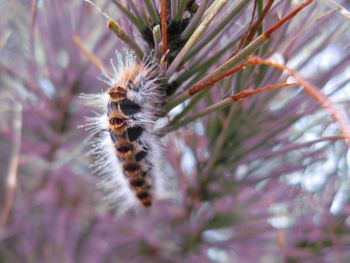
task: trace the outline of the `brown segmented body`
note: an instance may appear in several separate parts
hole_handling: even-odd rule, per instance
[[[129,116],[126,112],[135,112],[138,108],[129,109],[130,102],[124,106],[124,113],[121,106],[124,101],[127,101],[127,84],[133,81],[139,73],[144,67],[143,65],[137,65],[131,68],[126,69],[115,86],[111,87],[107,92],[110,97],[108,105],[109,110],[107,115],[109,122],[109,132],[113,138],[116,154],[122,164],[124,176],[127,178],[130,184],[130,188],[143,206],[149,207],[152,203],[150,172],[151,166],[143,158],[147,155],[147,151],[144,145],[138,140],[143,131],[143,127],[136,127],[134,124],[133,116]],[[141,111],[142,105],[139,105]]]
[[[115,147],[117,152],[117,156],[120,158],[125,159],[132,159],[135,155],[135,146],[132,142],[125,140],[120,140],[115,143]]]
[[[128,126],[129,118],[123,114],[120,110],[114,110],[108,115],[109,123],[109,130],[110,130],[114,133],[112,134],[117,134],[121,136],[124,134]]]

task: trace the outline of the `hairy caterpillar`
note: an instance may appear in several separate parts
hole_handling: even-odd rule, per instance
[[[154,134],[154,126],[157,119],[163,115],[162,106],[165,95],[164,88],[157,83],[159,79],[159,66],[152,53],[140,63],[137,63],[134,54],[126,51],[125,59],[117,54],[117,65],[112,64],[114,76],[106,76],[105,82],[110,86],[105,92],[98,94],[82,95],[88,100],[88,104],[98,106],[104,110],[103,114],[88,119],[88,128],[98,135],[92,153],[98,157],[96,164],[97,172],[106,178],[100,185],[110,193],[109,197],[113,203],[117,200],[122,201],[125,209],[135,206],[139,203],[146,207],[151,206],[153,198],[162,196],[164,185],[164,177],[162,173],[162,147],[158,136]]]
[[[154,55],[153,52],[138,64],[134,55],[130,52],[126,52],[124,59],[117,53],[117,65],[112,64],[114,73],[112,77],[105,73],[105,81],[110,87],[100,94],[83,95],[90,105],[98,106],[103,110],[103,114],[92,118],[88,118],[88,127],[97,137],[91,152],[98,157],[95,166],[98,174],[105,176],[105,180],[101,183],[101,187],[110,193],[109,198],[113,204],[120,200],[123,205],[121,211],[141,204],[146,207],[151,206],[154,197],[158,198],[166,195],[164,174],[162,172],[162,148],[160,140],[153,130],[156,122],[163,114],[163,104],[166,97],[174,93],[180,85],[174,81],[168,83],[167,76],[161,76],[160,63],[163,69],[168,63],[161,63],[156,58],[161,56],[161,54]],[[189,38],[180,37],[182,33],[189,24],[198,6],[194,1],[189,1],[185,8],[190,14],[175,23],[169,13],[167,17],[167,24],[168,50],[163,55],[166,61],[171,63]],[[141,35],[150,50],[155,49],[156,42],[153,42],[152,27],[146,27]],[[167,7],[170,11],[171,1],[167,0]]]

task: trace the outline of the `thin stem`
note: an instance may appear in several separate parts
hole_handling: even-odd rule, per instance
[[[151,17],[154,23],[159,23],[159,18],[156,10],[154,6],[153,5],[152,0],[146,0],[144,1],[149,14]]]
[[[233,56],[237,54],[239,50],[253,39],[255,35],[258,28],[263,21],[263,20],[272,6],[274,0],[268,0],[267,4],[262,13],[258,18],[258,20],[253,24],[254,17],[255,13],[255,9],[258,8],[258,1],[255,1],[254,3],[254,7],[251,20],[248,28],[244,34],[237,49],[233,52],[231,56]]]
[[[139,22],[140,20],[140,24],[142,24],[143,28],[146,28],[148,23],[148,21],[146,15],[141,15],[139,11],[135,5],[134,1],[133,0],[129,0],[128,3],[128,4],[134,13],[134,15]]]
[[[73,41],[86,58],[102,72],[106,75],[109,75],[106,70],[105,67],[100,59],[94,54],[90,51],[88,49],[82,42],[81,38],[79,36],[75,35],[73,37]]]
[[[221,150],[224,144],[229,133],[229,127],[235,115],[236,111],[235,107],[232,107],[230,110],[228,115],[225,121],[222,129],[220,135],[219,135],[214,148],[213,153],[211,156],[210,160],[205,167],[203,173],[204,171],[203,180],[207,180],[218,159],[219,159]]]
[[[208,75],[206,79],[212,78],[230,68],[246,58],[250,55],[259,47],[270,39],[271,34],[279,28],[286,22],[293,17],[299,12],[314,0],[309,0],[304,3],[300,5],[280,20],[280,21],[273,25],[264,33],[250,43],[236,54],[229,59],[225,63]],[[179,96],[172,101],[171,104],[174,107],[189,98],[193,93],[188,91],[188,88]],[[169,68],[168,72],[173,72],[171,71],[177,68],[176,65],[180,63],[179,61],[173,65],[176,59],[181,60],[181,56],[179,54],[172,64]],[[184,48],[180,53],[184,50],[186,46],[186,44]],[[199,30],[197,29],[194,34]],[[188,44],[191,39],[187,42]],[[214,5],[215,3],[211,4]],[[173,69],[170,68],[173,67]]]
[[[196,93],[202,90],[207,90],[209,87],[218,81],[216,77],[218,77],[219,73],[224,73],[220,75],[220,77],[225,76],[227,76],[236,72],[243,68],[246,65],[243,63],[233,68],[226,71],[220,69],[227,64],[227,62],[222,66],[220,67],[206,78],[200,82],[196,84],[190,88],[186,89],[182,94],[173,100],[172,100],[170,104],[174,107],[187,99],[192,96]],[[248,54],[254,52],[254,51],[258,45],[259,46],[260,42],[256,43],[256,47],[251,51],[250,50],[250,46],[248,46],[235,56],[234,58],[237,58],[237,61],[240,57],[244,57],[246,53]],[[216,78],[216,82],[209,82],[214,78]],[[257,40],[253,42],[252,41],[251,45],[258,41]],[[247,51],[248,47],[250,52]],[[229,63],[231,64],[229,65],[233,64],[235,63]],[[241,53],[243,53],[244,52],[243,56]]]
[[[130,12],[129,11],[126,7],[121,4],[119,0],[111,0],[113,4],[115,4],[129,19],[141,32],[146,28],[146,25],[141,21],[134,15]]]
[[[262,12],[258,18],[258,19],[254,24],[251,29],[248,36],[247,41],[251,41],[251,39],[253,39],[257,31],[262,24],[265,18],[272,6],[275,0],[269,0],[266,5]],[[261,32],[263,32],[262,29],[261,27]]]
[[[205,60],[201,60],[196,63],[194,63],[191,67],[176,78],[177,83],[183,83],[186,81],[199,71],[204,69],[208,69],[218,61],[225,53],[229,48],[233,46],[236,42],[235,41],[229,43],[224,47],[220,50],[218,51],[210,57]]]
[[[324,0],[330,3],[335,6],[335,7],[339,12],[342,15],[346,18],[350,20],[350,14],[348,10],[339,4],[332,0]]]
[[[268,30],[253,41],[243,49],[240,51],[235,55],[228,60],[227,59],[226,63],[221,66],[209,75],[210,77],[215,75],[231,67],[246,57],[251,54],[260,46],[269,39],[272,33],[274,32],[290,19],[292,18],[304,8],[310,4],[311,4],[313,0],[309,0],[304,3],[298,6],[298,7],[282,18],[275,24],[271,26]]]
[[[188,104],[188,105],[185,106],[182,112],[177,115],[173,118],[172,123],[168,126],[171,126],[176,123],[187,113],[196,105],[201,98],[201,96],[194,96]]]
[[[235,55],[228,60],[222,65],[211,73],[207,78],[210,78],[216,76],[216,75],[221,73],[235,65],[246,58],[253,53],[256,49],[269,40],[269,37],[268,39],[264,33],[257,38],[241,50]]]
[[[260,18],[262,14],[264,9],[264,0],[258,0],[258,15]],[[259,35],[263,33],[263,21],[261,21],[261,23],[258,29],[258,33]]]
[[[143,57],[143,53],[141,49],[136,42],[129,37],[116,21],[109,19],[107,22],[107,27],[111,30],[122,40],[131,48],[135,51],[137,57],[141,60]]]
[[[162,53],[165,54],[166,54],[168,48],[167,45],[167,5],[166,0],[161,0],[161,23],[162,41]]]
[[[248,37],[248,35],[252,27],[256,11],[257,7],[257,0],[254,0],[254,3],[252,12],[250,21],[248,27],[246,31],[243,35],[239,45],[238,50],[233,54],[236,54],[241,47],[243,47]]]
[[[231,69],[224,71],[218,75],[206,78],[194,85],[189,89],[187,91],[190,97],[191,96],[208,87],[212,86],[221,80],[244,68],[245,66],[248,62],[248,60],[236,66]]]
[[[21,140],[22,120],[22,106],[16,102],[14,109],[14,114],[15,114],[12,125],[13,125],[13,130],[15,135],[14,140],[14,146],[13,146],[9,163],[6,186],[6,194],[4,204],[1,210],[0,217],[0,229],[6,225],[8,217],[10,213],[13,202],[14,193],[16,188],[17,182],[17,173],[20,151]]]
[[[34,30],[35,32],[35,26],[37,14],[37,10],[38,6],[37,0],[32,0],[31,3],[30,14],[31,12],[30,21],[30,26],[29,30],[30,44],[31,51],[34,53],[34,49],[35,40],[34,42],[35,35]]]
[[[218,3],[219,2],[213,2],[211,6],[205,11],[204,16],[205,17],[209,15],[211,12],[212,14],[212,12],[216,7]]]
[[[226,3],[228,1],[226,0],[215,0],[215,1],[211,6],[211,12],[209,12],[195,31],[177,56],[171,64],[168,69],[167,74],[170,75],[174,73],[178,68],[181,64],[184,58],[189,51],[203,33],[210,23],[215,17],[216,15]]]
[[[205,63],[207,64],[203,64],[203,68],[199,70],[192,80],[190,82],[188,85],[191,86],[198,82],[201,79],[207,74],[207,71],[210,66],[209,63]],[[169,111],[174,107],[179,104],[176,96],[175,98],[171,100],[166,103],[165,108],[168,112]],[[202,98],[207,92],[207,91],[203,92],[200,92],[194,96],[194,100],[192,101],[197,101],[198,103],[198,99]],[[189,103],[187,107],[186,106],[186,110],[188,110],[192,107],[196,105],[194,104]]]
[[[178,8],[178,1],[180,0],[171,0],[171,20],[174,21]]]
[[[286,22],[292,18],[303,9],[307,6],[311,4],[314,1],[312,0],[307,0],[307,1],[301,4],[296,8],[288,14],[282,18],[275,24],[270,27],[265,33],[266,37],[270,37],[271,34],[279,28]]]
[[[306,93],[311,97],[320,103],[321,106],[330,112],[333,118],[338,124],[343,134],[347,136],[346,143],[350,146],[350,121],[341,109],[339,109],[336,105],[332,103],[326,95],[320,90],[307,81],[300,75],[295,71],[281,64],[275,62],[264,60],[256,56],[251,57],[250,63],[257,64],[269,65],[289,74],[290,76],[294,77],[297,82],[304,87]]]
[[[107,20],[107,27],[110,29],[123,41],[132,49],[134,50],[137,56],[140,60],[143,58],[143,53],[141,49],[137,44],[137,43],[130,38],[120,26],[117,22],[112,19],[104,12],[94,3],[89,0],[83,0],[86,2],[91,5],[99,11]],[[75,42],[81,49],[85,55],[88,54],[88,58],[92,59],[93,62],[94,60],[95,65],[101,65],[98,61],[98,59],[93,58],[93,55],[87,53],[91,53],[85,48],[84,48],[82,43],[79,38],[73,37],[73,39]],[[124,8],[125,9],[126,8],[116,1],[112,0],[114,4],[115,3],[118,7],[120,4],[120,8]]]
[[[193,48],[184,59],[184,61],[188,61],[189,60],[193,57],[205,46],[213,39],[218,36],[218,35],[225,27],[229,25],[230,21],[238,14],[249,1],[250,0],[242,0],[241,2],[236,5],[235,3],[228,7],[226,12],[227,13],[223,15],[223,18],[219,21],[217,25],[200,39]]]
[[[204,13],[209,2],[209,0],[204,0],[194,16],[186,28],[181,34],[181,39],[186,40],[191,36],[198,24]]]
[[[282,83],[280,84],[268,85],[263,88],[257,89],[249,89],[241,91],[231,96],[231,98],[233,101],[237,101],[242,100],[252,95],[255,95],[263,92],[266,91],[274,89],[278,89],[283,87],[287,87],[291,86],[298,85],[298,83]]]
[[[155,49],[156,54],[159,54],[160,53],[160,49],[159,51],[162,36],[161,35],[161,30],[159,25],[158,25],[154,27],[152,31],[153,35],[153,37]]]
[[[232,99],[229,97],[217,103],[206,108],[202,111],[198,113],[194,114],[187,118],[181,121],[176,121],[175,117],[174,120],[172,123],[170,123],[168,128],[166,128],[166,132],[170,132],[179,128],[197,119],[207,115],[215,111],[217,111],[227,107],[232,104]]]
[[[197,119],[207,115],[215,111],[220,110],[226,107],[231,105],[233,101],[234,102],[242,100],[254,95],[270,90],[275,89],[279,89],[285,87],[294,86],[298,84],[296,83],[280,83],[282,84],[268,85],[259,89],[248,89],[238,92],[235,94],[229,97],[224,99],[217,103],[206,108],[202,111],[191,116],[181,121],[176,122],[178,121],[174,117],[174,120],[169,124],[169,128],[167,128],[167,132],[174,130],[191,122]]]
[[[262,155],[257,155],[249,159],[250,158],[244,159],[243,158],[242,163],[247,163],[251,161],[252,161],[252,159],[256,160],[257,159],[263,159],[272,158],[276,156],[280,156],[285,154],[289,152],[299,150],[299,149],[309,147],[314,144],[321,142],[332,140],[340,140],[345,139],[346,136],[340,134],[338,135],[328,136],[313,140],[302,143],[295,143],[284,146],[277,150],[271,152],[271,150],[269,149],[261,154]]]
[[[181,21],[182,17],[187,5],[188,1],[189,0],[180,0],[179,6],[177,12],[175,16],[174,21],[177,22]]]

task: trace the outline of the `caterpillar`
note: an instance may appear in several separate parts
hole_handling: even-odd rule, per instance
[[[140,204],[146,207],[151,206],[154,199],[167,195],[167,181],[162,170],[163,163],[162,158],[162,147],[160,139],[154,131],[156,121],[165,114],[163,107],[165,98],[173,94],[180,85],[175,81],[168,83],[168,77],[162,75],[165,65],[157,60],[161,55],[150,52],[141,62],[137,62],[135,55],[128,50],[123,57],[117,53],[117,64],[111,63],[114,73],[112,77],[105,73],[104,82],[108,84],[108,88],[100,94],[82,95],[83,98],[87,100],[87,104],[100,107],[103,113],[94,117],[87,118],[87,127],[96,136],[91,153],[98,158],[94,165],[96,172],[106,178],[100,183],[101,188],[109,193],[108,198],[111,204],[120,203],[119,210],[122,211]],[[168,13],[167,19],[168,51],[165,55],[168,63],[171,63],[187,41],[187,39],[181,38],[181,34],[189,24],[198,7],[195,1],[189,1],[185,8],[190,13],[187,17],[175,22]],[[147,26],[144,31],[140,31],[142,38],[148,46],[148,50],[156,50],[151,28]],[[171,1],[167,0],[167,7],[170,11]]]
[[[87,126],[97,137],[91,152],[98,158],[95,164],[96,172],[104,176],[105,180],[100,184],[104,190],[109,191],[109,198],[112,203],[119,201],[124,204],[124,209],[140,204],[146,207],[150,207],[155,196],[160,197],[164,192],[165,179],[162,172],[162,146],[158,137],[154,132],[154,127],[157,119],[164,114],[162,107],[165,96],[165,88],[159,85],[159,65],[152,53],[141,62],[137,63],[136,58],[132,52],[128,51],[123,59],[121,55],[117,54],[117,65],[111,62],[114,74],[111,78],[108,74],[104,80],[109,86],[105,91],[99,94],[86,94],[81,96],[87,100],[87,104],[94,105],[103,109],[103,113],[94,117],[87,118]]]

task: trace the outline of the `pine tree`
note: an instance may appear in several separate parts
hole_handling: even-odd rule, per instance
[[[220,0],[126,1],[34,1],[9,1],[0,5],[0,81],[1,119],[0,124],[1,170],[0,219],[0,262],[289,262],[346,262],[350,261],[349,244],[350,231],[349,202],[349,151],[350,135],[349,112],[349,4],[345,1]],[[164,145],[163,160],[163,174],[169,179],[165,198],[155,200],[150,208],[138,208],[117,214],[119,203],[114,203],[112,209],[104,200],[106,193],[116,189],[110,181],[97,177],[90,165],[96,161],[90,154],[92,137],[85,129],[86,118],[97,110],[83,103],[80,94],[98,93],[107,89],[108,85],[98,79],[114,71],[109,59],[115,59],[115,54],[124,54],[130,49],[139,63],[152,55],[159,63],[158,84],[165,93],[153,132]],[[105,187],[103,191],[96,189],[96,185]],[[100,160],[100,165],[109,165]]]

